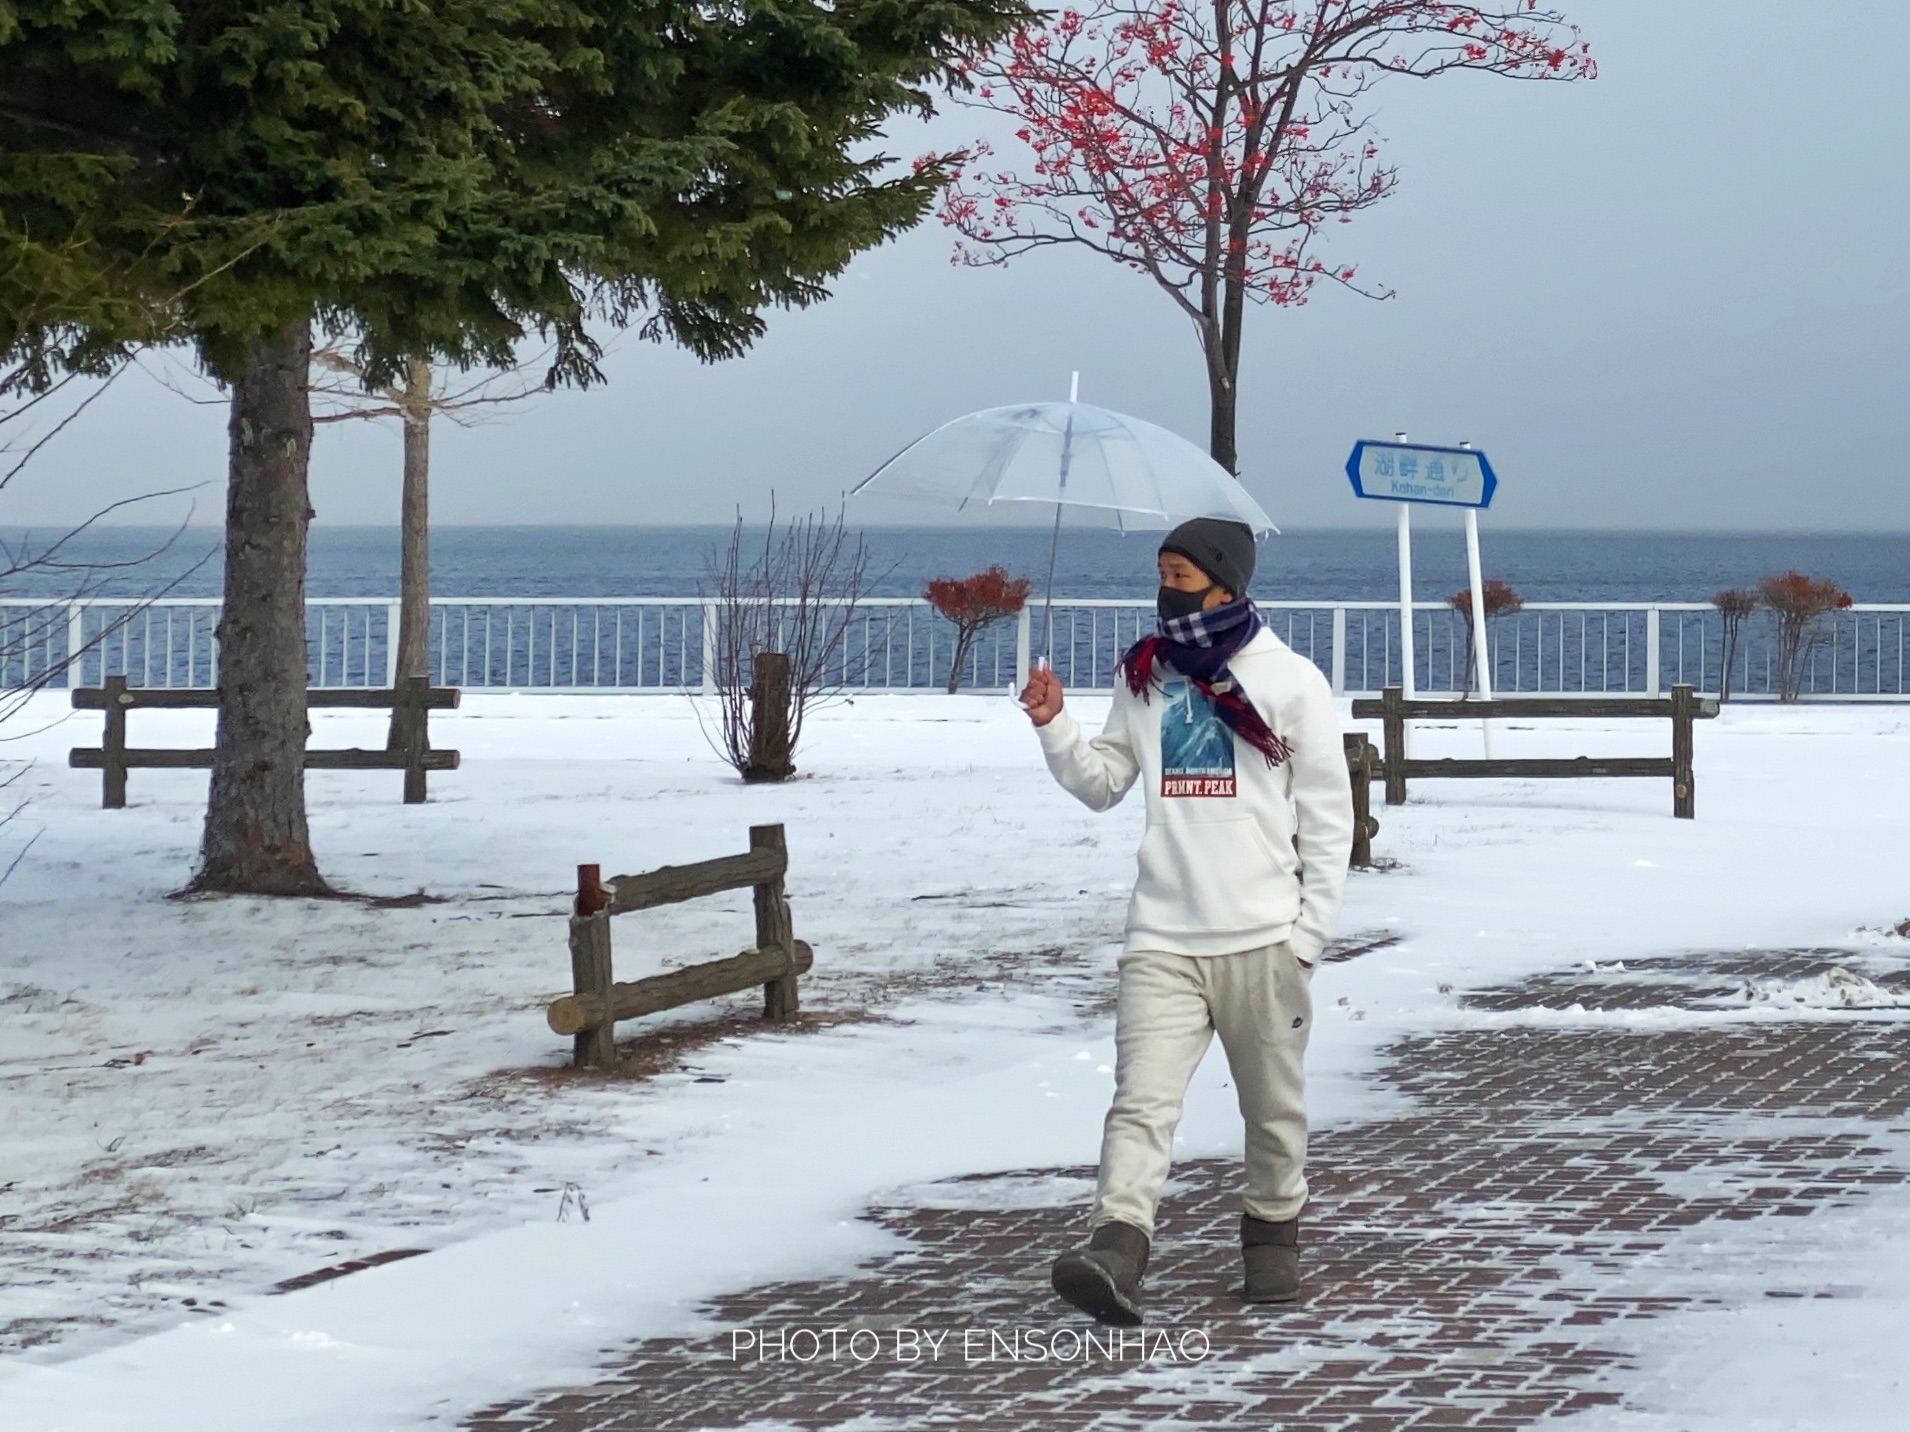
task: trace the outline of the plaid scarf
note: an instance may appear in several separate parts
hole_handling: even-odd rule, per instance
[[[1164,658],[1213,705],[1220,720],[1237,736],[1262,753],[1271,768],[1289,759],[1292,747],[1270,729],[1255,707],[1241,692],[1229,669],[1229,660],[1261,630],[1263,624],[1250,599],[1243,597],[1219,607],[1160,622],[1160,633],[1142,638],[1125,653],[1121,663],[1130,692],[1146,701],[1156,662]]]

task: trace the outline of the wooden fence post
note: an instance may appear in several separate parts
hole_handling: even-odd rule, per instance
[[[1672,745],[1674,812],[1676,818],[1695,819],[1694,722],[1698,706],[1694,686],[1679,683],[1672,688]]]
[[[786,958],[785,972],[779,979],[765,983],[764,1018],[771,1021],[786,1022],[795,1018],[799,1008],[796,961],[791,914],[785,898],[785,881],[781,875],[754,886],[756,929],[756,947],[760,950],[780,950]],[[784,826],[777,824],[750,828],[751,851],[768,850],[786,851]]]
[[[746,782],[783,781],[793,774],[790,731],[792,691],[790,661],[786,653],[764,650],[753,655],[749,697],[751,708],[751,735],[749,759],[742,776]]]
[[[613,976],[608,894],[601,885],[599,865],[579,865],[576,904],[570,924],[570,947],[575,995],[596,997],[604,1016],[592,1027],[574,1035],[574,1064],[606,1071],[616,1067],[615,1022],[611,1015]]]
[[[405,760],[403,802],[407,804],[422,804],[427,800],[427,778],[423,760],[428,747],[426,694],[430,683],[427,676],[409,675],[399,678],[394,691],[394,705],[401,752]]]
[[[1371,838],[1378,830],[1378,823],[1372,818],[1370,796],[1374,749],[1369,739],[1362,733],[1346,733],[1343,737],[1351,786],[1354,829],[1349,864],[1355,867],[1370,867],[1372,863]]]
[[[127,734],[127,711],[132,699],[127,693],[127,679],[123,674],[104,677],[105,711],[102,775],[102,809],[120,809],[125,807],[128,775],[126,760]]]
[[[1401,687],[1386,687],[1382,694],[1382,711],[1384,751],[1385,801],[1387,805],[1401,805],[1407,801],[1407,786],[1404,766],[1406,746],[1404,693]]]

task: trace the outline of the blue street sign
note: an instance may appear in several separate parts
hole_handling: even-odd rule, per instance
[[[1484,453],[1468,448],[1441,447],[1363,440],[1357,443],[1345,467],[1356,494],[1359,498],[1480,508],[1489,507],[1498,481]]]

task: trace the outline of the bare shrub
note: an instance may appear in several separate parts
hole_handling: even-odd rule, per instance
[[[710,552],[704,596],[715,603],[715,628],[708,655],[719,710],[712,745],[746,781],[782,781],[796,773],[793,759],[808,711],[852,682],[860,669],[847,650],[850,629],[869,584],[869,558],[863,537],[849,534],[840,509],[832,519],[817,513],[780,524],[772,507],[769,523],[759,536],[748,533],[740,514],[725,547]],[[757,657],[773,653],[787,660],[786,681],[779,663],[766,663],[759,673]]]

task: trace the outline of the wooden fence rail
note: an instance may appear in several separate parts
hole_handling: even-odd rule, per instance
[[[573,1061],[578,1067],[615,1068],[614,1026],[616,1022],[761,985],[764,990],[764,1018],[778,1022],[793,1021],[799,1010],[797,979],[814,964],[811,946],[795,938],[784,890],[787,856],[783,825],[752,826],[749,852],[684,866],[670,866],[605,882],[597,865],[578,866],[578,891],[569,929],[573,992],[550,1003],[546,1019],[553,1032],[573,1037]],[[617,915],[744,888],[754,889],[756,945],[734,956],[631,982],[614,980],[610,920]]]
[[[1672,783],[1676,818],[1695,818],[1694,721],[1716,717],[1719,708],[1716,699],[1698,697],[1692,685],[1675,685],[1669,698],[1563,698],[1517,697],[1491,700],[1407,699],[1399,687],[1387,687],[1380,699],[1356,699],[1351,706],[1354,718],[1382,720],[1384,755],[1373,776],[1384,780],[1386,804],[1404,804],[1409,778],[1499,778],[1668,777]],[[1406,722],[1415,719],[1444,720],[1566,718],[1669,718],[1672,724],[1672,749],[1669,757],[1609,757],[1474,759],[1410,759],[1405,756]]]
[[[388,689],[316,689],[307,691],[307,708],[393,709],[399,717],[400,745],[396,750],[340,749],[307,749],[303,760],[307,769],[402,769],[405,774],[403,800],[409,805],[426,801],[426,771],[457,770],[461,758],[456,750],[432,750],[428,744],[428,711],[458,707],[461,693],[455,688],[432,688],[425,677],[409,677]],[[69,767],[102,770],[102,809],[125,807],[128,772],[135,768],[206,769],[213,765],[213,749],[137,748],[127,746],[127,714],[134,709],[216,709],[220,703],[219,691],[202,689],[130,688],[124,675],[112,675],[98,688],[77,688],[70,695],[74,710],[103,710],[105,721],[101,747],[71,749]]]

